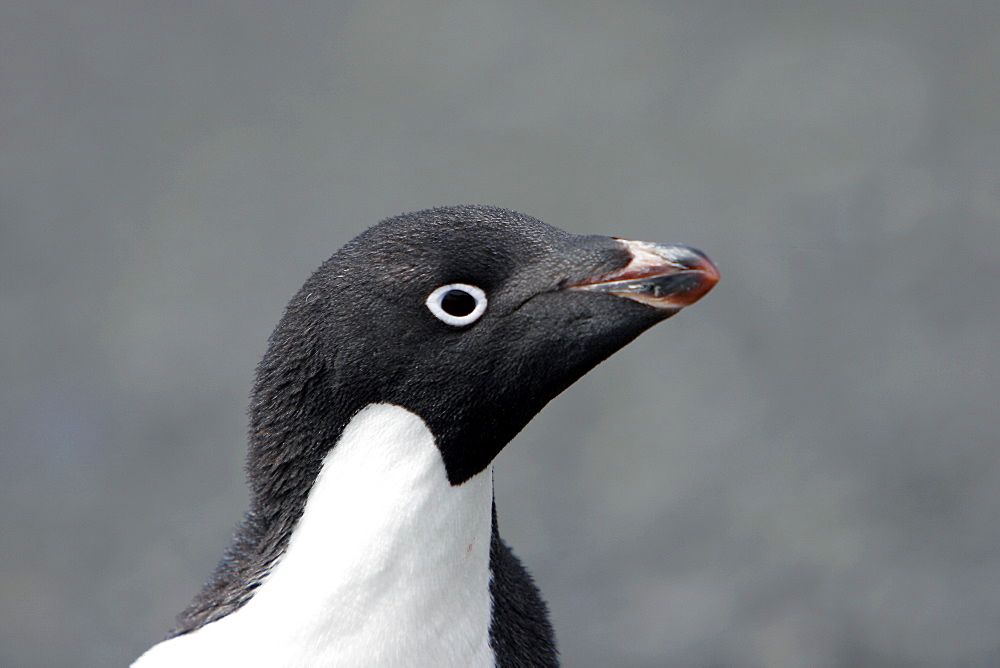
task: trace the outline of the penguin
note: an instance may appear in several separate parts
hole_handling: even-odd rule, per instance
[[[546,606],[529,573],[499,535],[493,492],[493,459],[547,402],[639,334],[703,297],[719,280],[718,268],[701,252],[690,247],[572,234],[511,210],[485,206],[452,206],[405,214],[382,221],[351,241],[318,268],[287,306],[258,367],[251,397],[247,473],[252,503],[217,569],[168,635],[133,663],[136,668],[171,666],[346,666],[558,666],[558,653]]]

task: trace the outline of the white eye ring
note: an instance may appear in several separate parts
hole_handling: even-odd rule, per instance
[[[456,327],[468,325],[479,319],[485,311],[487,306],[487,298],[485,292],[478,287],[466,284],[456,283],[441,286],[434,290],[428,297],[425,303],[433,315],[443,322]],[[444,306],[447,295],[460,298],[464,295],[449,295],[453,292],[463,293],[474,299],[474,305],[471,311],[456,315],[445,310]],[[461,304],[464,308],[468,304]],[[454,303],[451,308],[454,310]]]

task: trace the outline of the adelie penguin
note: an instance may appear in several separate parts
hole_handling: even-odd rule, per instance
[[[250,409],[248,473],[252,504],[219,566],[166,639],[138,658],[136,667],[483,666],[555,666],[559,659],[546,607],[526,570],[499,536],[493,499],[492,462],[499,452],[548,401],[640,333],[703,297],[718,281],[718,270],[704,254],[689,247],[571,234],[516,212],[493,207],[461,206],[417,212],[385,220],[348,243],[315,272],[289,304],[258,368]]]

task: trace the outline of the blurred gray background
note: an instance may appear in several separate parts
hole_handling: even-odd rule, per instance
[[[549,602],[568,666],[936,666],[1000,664],[1000,3],[967,1],[641,2],[253,1],[5,0],[0,14],[0,666],[123,666],[161,637],[213,568],[246,504],[243,476],[245,406],[254,367],[287,300],[320,262],[368,225],[398,213],[442,204],[483,203],[518,209],[571,231],[692,244],[720,264],[724,280],[703,302],[649,332],[554,401],[498,459],[496,482],[501,531],[532,570]]]

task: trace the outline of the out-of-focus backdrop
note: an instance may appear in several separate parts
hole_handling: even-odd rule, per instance
[[[533,571],[550,604],[567,666],[832,666],[1000,664],[1000,3],[988,1],[611,2],[234,1],[6,0],[0,14],[0,665],[45,668],[125,665],[162,636],[214,566],[246,504],[242,470],[246,399],[255,365],[287,300],[319,263],[365,227],[393,214],[442,204],[485,203],[515,208],[568,230],[695,245],[719,262],[724,279],[704,301],[649,332],[554,401],[497,460],[496,491],[502,532]]]

